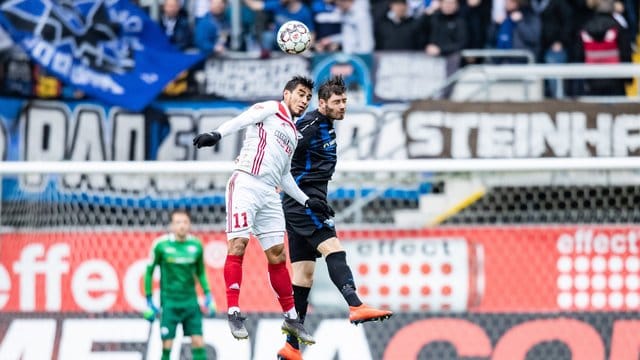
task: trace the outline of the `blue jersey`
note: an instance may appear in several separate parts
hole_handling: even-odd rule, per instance
[[[336,137],[332,120],[316,110],[308,113],[295,124],[302,137],[298,142],[291,163],[291,173],[299,187],[307,196],[326,200],[327,196],[328,183],[334,173],[337,160],[337,154]],[[327,226],[332,228],[333,226],[325,223],[309,209],[300,204],[289,196],[285,194],[282,201],[288,229],[304,236],[310,236],[315,230]]]
[[[303,138],[299,141],[293,156],[291,166],[291,172],[296,182],[302,188],[309,183],[324,183],[324,189],[334,173],[337,160],[337,155],[336,136],[332,120],[316,110],[306,114],[304,117],[297,121],[296,126]]]

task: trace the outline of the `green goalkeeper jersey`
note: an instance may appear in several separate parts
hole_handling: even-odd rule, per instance
[[[196,280],[197,277],[205,294],[210,292],[203,260],[203,249],[200,240],[189,234],[184,241],[176,240],[174,234],[167,234],[158,238],[155,242],[151,252],[151,258],[145,276],[145,294],[148,296],[152,294],[152,278],[155,267],[159,264],[160,270],[160,284],[161,304],[186,305],[197,303]]]

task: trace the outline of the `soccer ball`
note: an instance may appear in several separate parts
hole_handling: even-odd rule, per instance
[[[307,50],[311,42],[311,37],[310,32],[307,26],[301,22],[297,21],[288,21],[279,28],[277,35],[277,42],[282,51],[291,54],[299,54]]]

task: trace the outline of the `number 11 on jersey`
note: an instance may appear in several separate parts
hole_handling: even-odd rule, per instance
[[[241,213],[234,213],[233,216],[234,224],[234,228],[244,228],[248,226],[247,215],[246,211]],[[240,218],[242,218],[242,225],[240,225]]]

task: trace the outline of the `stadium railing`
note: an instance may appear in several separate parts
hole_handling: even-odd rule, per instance
[[[640,76],[640,64],[617,64],[597,65],[572,63],[551,65],[546,64],[472,65],[462,68],[447,79],[440,88],[433,91],[428,98],[436,98],[445,89],[454,84],[458,87],[463,86],[468,88],[456,94],[457,88],[454,92],[454,100],[460,101],[481,100],[497,100],[489,96],[496,90],[497,85],[506,82],[520,84],[522,100],[529,101],[543,98],[542,86],[533,87],[535,93],[528,87],[532,84],[539,84],[546,79],[555,79],[559,80],[572,79],[591,79],[630,78]],[[557,81],[557,91],[559,98],[565,98],[565,93],[562,81]]]

